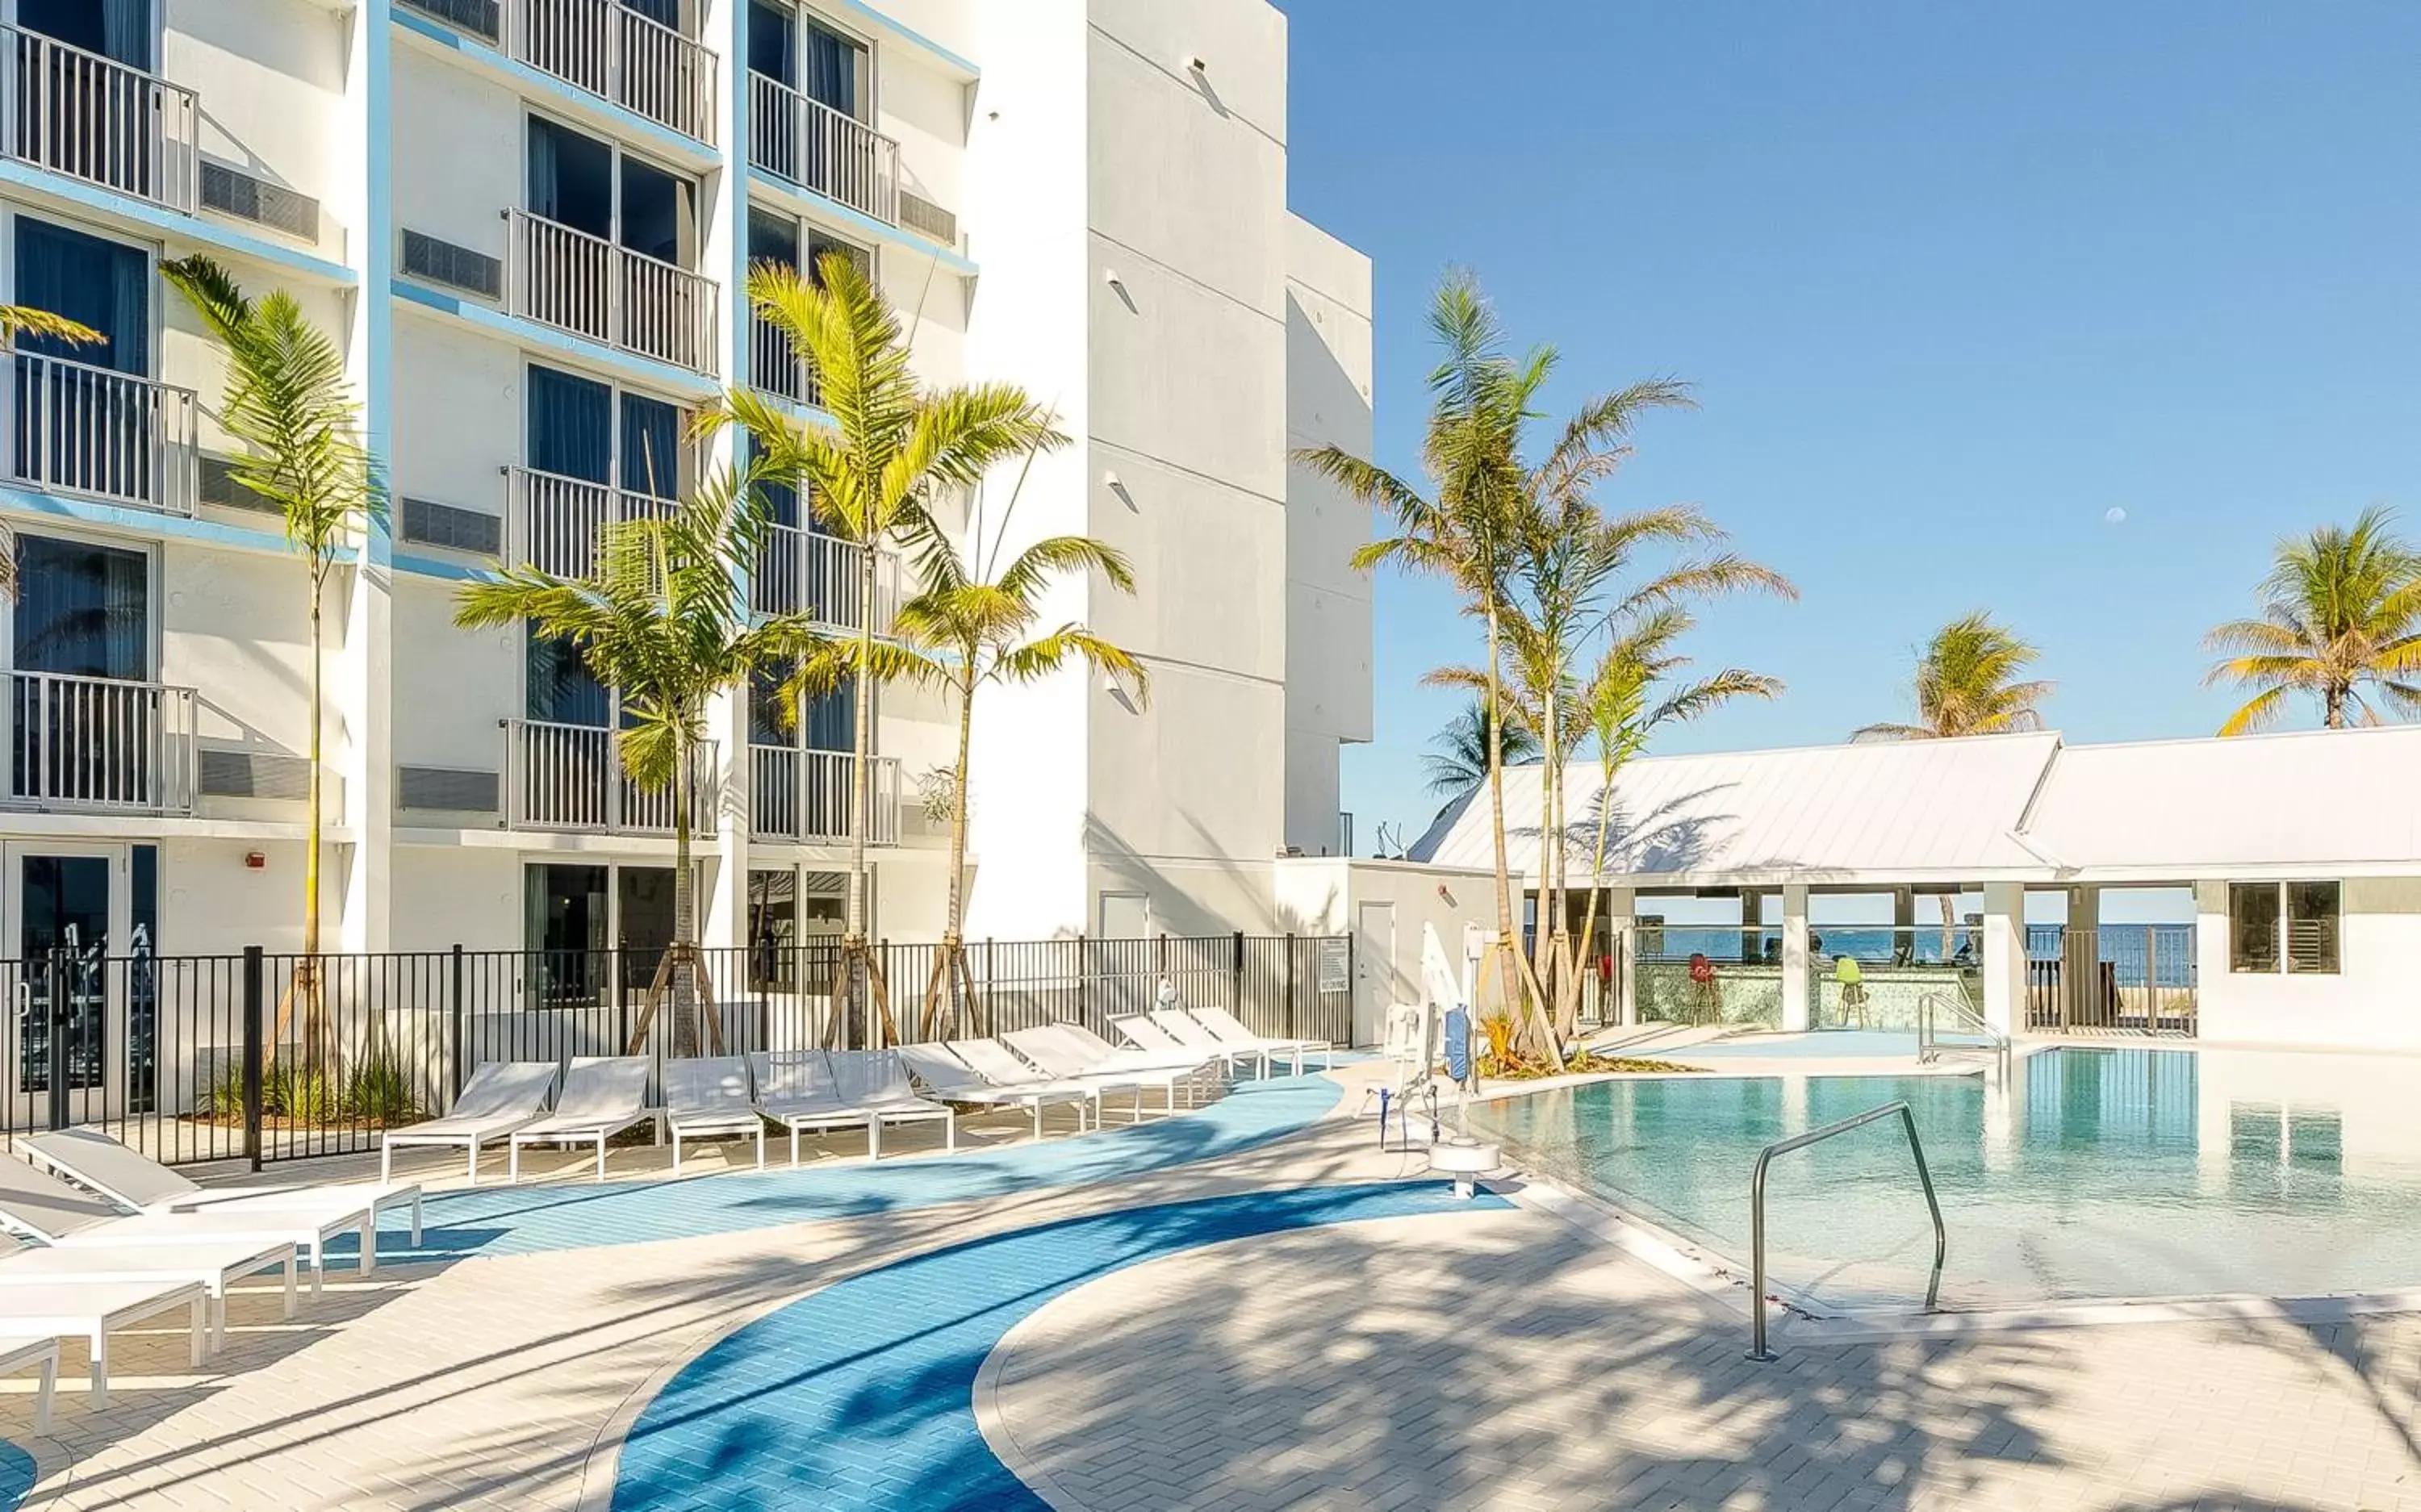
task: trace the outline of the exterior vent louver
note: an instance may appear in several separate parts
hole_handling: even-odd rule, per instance
[[[493,43],[501,39],[501,17],[499,0],[400,0],[404,6],[471,33]]]
[[[244,486],[235,477],[232,459],[205,453],[199,457],[198,498],[203,505],[275,515],[280,513],[279,507],[273,501]]]
[[[898,195],[898,213],[901,226],[952,250],[957,248],[959,240],[958,226],[954,213],[902,188]]]
[[[493,300],[503,297],[503,260],[408,228],[403,233],[402,270],[407,274]]]
[[[320,210],[318,200],[224,164],[204,161],[200,167],[200,197],[204,207],[274,229],[314,243],[319,239]]]
[[[204,747],[197,752],[199,792],[208,796],[302,802],[308,797],[309,765],[308,758],[265,752]]]
[[[500,812],[500,777],[496,772],[405,766],[398,768],[398,804],[402,809],[489,814]]]
[[[490,556],[501,554],[502,520],[493,515],[408,496],[401,499],[400,530],[403,540],[449,550]]]

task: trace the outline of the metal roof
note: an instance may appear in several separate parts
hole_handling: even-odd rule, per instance
[[[2054,732],[1948,740],[1873,743],[1641,758],[1617,773],[1608,848],[1608,881],[1657,887],[1867,885],[1995,881],[2147,882],[2278,875],[2421,875],[2421,725],[2365,730],[2107,745],[2069,745]],[[1484,790],[1442,817],[1412,850],[1413,858],[1463,868],[1493,865]],[[1535,877],[1542,849],[1539,765],[1508,769],[1505,794],[1510,865]],[[1595,844],[1600,771],[1590,760],[1568,767],[1569,849],[1577,881]]]

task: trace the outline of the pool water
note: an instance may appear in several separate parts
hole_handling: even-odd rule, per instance
[[[1601,1083],[1474,1106],[1472,1122],[1513,1147],[1522,1166],[1642,1214],[1745,1266],[1751,1168],[1763,1145],[1899,1099],[1911,1102],[1948,1227],[1944,1303],[1973,1308],[2061,1300],[2246,1294],[2289,1296],[2421,1287],[2421,1060],[2211,1050],[2058,1048],[2020,1057],[2005,1089],[1979,1076],[1701,1076]],[[1923,1296],[1932,1235],[1899,1121],[1895,1117],[1774,1160],[1768,1181],[1769,1267],[1773,1279],[1819,1303],[1844,1307],[1911,1302]]]

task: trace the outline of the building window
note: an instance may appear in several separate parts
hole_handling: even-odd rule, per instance
[[[2230,971],[2243,974],[2336,974],[2340,969],[2341,884],[2334,881],[2299,881],[2283,883],[2231,883],[2228,895]]]

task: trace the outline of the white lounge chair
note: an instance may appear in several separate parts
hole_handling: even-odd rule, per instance
[[[1000,1083],[975,1070],[949,1047],[941,1044],[901,1045],[895,1051],[904,1068],[934,1097],[947,1102],[1030,1108],[1037,1139],[1042,1135],[1042,1109],[1051,1102],[1077,1102],[1080,1130],[1086,1104],[1099,1105],[1098,1089],[1020,1074],[1013,1083]]]
[[[302,1252],[310,1260],[314,1297],[320,1290],[326,1241],[339,1234],[361,1231],[369,1222],[359,1208],[330,1222],[306,1210],[271,1208],[130,1213],[107,1197],[79,1189],[24,1161],[0,1158],[0,1225],[62,1249],[187,1248],[250,1246],[259,1255],[281,1243]]]
[[[765,1121],[754,1103],[746,1058],[735,1056],[667,1060],[664,1067],[665,1117],[673,1147],[673,1171],[681,1170],[683,1140],[753,1134],[758,1170],[765,1165]]]
[[[606,1143],[622,1131],[653,1117],[647,1105],[647,1084],[651,1067],[647,1056],[575,1057],[570,1062],[553,1113],[508,1133],[508,1182],[518,1184],[519,1153],[526,1145],[591,1145],[595,1147],[595,1179],[601,1182],[606,1175]]]
[[[880,1131],[883,1125],[939,1122],[945,1127],[946,1149],[955,1150],[956,1115],[947,1105],[927,1099],[914,1092],[909,1073],[894,1052],[883,1051],[834,1051],[826,1052],[836,1088],[842,1100],[873,1115],[868,1127],[870,1159],[879,1158]]]
[[[1157,1084],[1164,1089],[1165,1112],[1175,1113],[1179,1086],[1186,1087],[1190,1104],[1194,1083],[1210,1063],[1206,1057],[1193,1056],[1187,1065],[1149,1064],[1087,1044],[1071,1033],[1069,1025],[1043,1025],[1011,1032],[1001,1037],[1003,1042],[1044,1074],[1070,1080],[1094,1080],[1107,1087],[1132,1085],[1138,1089],[1137,1113],[1141,1112],[1141,1087]]]
[[[57,1340],[83,1337],[90,1347],[89,1402],[94,1411],[108,1406],[108,1334],[182,1306],[189,1311],[189,1364],[198,1369],[205,1361],[209,1295],[200,1284],[159,1278],[133,1282],[73,1282],[0,1288],[0,1361],[18,1366],[37,1359],[45,1344],[53,1353],[45,1381],[55,1380]],[[45,1403],[38,1403],[38,1415],[43,1415]]]
[[[1090,1099],[1093,1128],[1101,1128],[1104,1095],[1111,1092],[1132,1091],[1137,1119],[1141,1114],[1144,1082],[1140,1079],[1066,1077],[1039,1072],[1001,1041],[986,1038],[947,1041],[944,1047],[984,1079],[1002,1088],[1058,1088],[1079,1092]]]
[[[390,1180],[392,1157],[398,1147],[427,1146],[461,1147],[467,1150],[467,1176],[476,1185],[480,1149],[484,1144],[501,1140],[541,1118],[557,1072],[554,1062],[491,1062],[478,1065],[445,1116],[385,1132],[382,1139],[382,1182]]]
[[[1188,1011],[1221,1042],[1240,1048],[1254,1046],[1266,1048],[1272,1054],[1291,1053],[1295,1074],[1303,1073],[1306,1052],[1321,1055],[1321,1069],[1334,1069],[1334,1047],[1331,1041],[1308,1037],[1258,1036],[1225,1006],[1195,1006]]]
[[[314,1185],[203,1187],[107,1134],[93,1130],[74,1129],[24,1137],[21,1145],[35,1162],[141,1212],[234,1211],[290,1211],[313,1213],[328,1223],[367,1218],[369,1239],[361,1255],[364,1273],[375,1270],[377,1217],[389,1207],[409,1206],[411,1243],[416,1248],[422,1236],[422,1192],[417,1182],[350,1183]]]
[[[13,1373],[32,1364],[39,1367],[33,1431],[37,1437],[47,1437],[50,1432],[59,1358],[58,1341],[55,1335],[12,1337],[0,1331],[0,1373]]]
[[[204,1286],[211,1304],[211,1348],[224,1347],[226,1325],[226,1293],[232,1283],[266,1270],[284,1270],[282,1316],[289,1319],[296,1314],[298,1251],[291,1241],[262,1243],[249,1238],[225,1241],[202,1239],[187,1245],[82,1245],[34,1247],[0,1237],[0,1292],[19,1286],[52,1286],[73,1282],[113,1283],[166,1282]]]
[[[1111,1019],[1110,1024],[1138,1053],[1164,1055],[1195,1055],[1214,1057],[1232,1074],[1246,1066],[1262,1064],[1265,1058],[1256,1052],[1231,1050],[1215,1042],[1200,1025],[1188,1024],[1193,1040],[1181,1039],[1148,1014],[1136,1014]]]
[[[1206,1053],[1224,1053],[1231,1057],[1231,1063],[1242,1062],[1254,1065],[1258,1074],[1265,1077],[1269,1074],[1273,1049],[1267,1045],[1229,1043],[1211,1032],[1208,1026],[1181,1009],[1157,1009],[1145,1016],[1148,1022],[1183,1047]]]
[[[801,1132],[860,1127],[867,1128],[871,1148],[873,1115],[868,1111],[847,1106],[840,1098],[822,1051],[810,1049],[783,1052],[755,1052],[748,1056],[759,1114],[789,1131],[791,1165],[799,1164]]]

